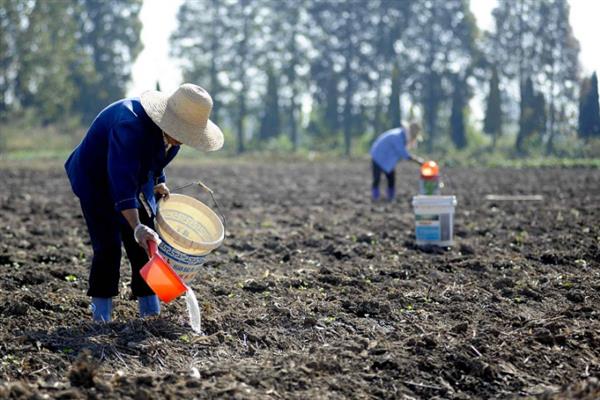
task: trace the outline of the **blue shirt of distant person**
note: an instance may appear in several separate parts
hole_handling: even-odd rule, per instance
[[[382,172],[386,176],[388,185],[387,188],[387,200],[392,201],[395,196],[395,167],[398,162],[402,160],[410,160],[420,164],[423,164],[423,159],[410,153],[408,149],[416,147],[418,136],[421,130],[420,125],[415,122],[411,122],[407,131],[403,126],[391,129],[379,135],[371,146],[370,153],[372,160],[372,174],[373,178],[371,195],[373,200],[379,200],[380,196],[380,179]]]

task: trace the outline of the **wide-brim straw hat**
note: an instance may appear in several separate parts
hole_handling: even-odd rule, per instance
[[[202,151],[214,151],[219,149],[223,146],[224,140],[223,134],[219,127],[209,119],[213,104],[211,96],[205,89],[197,85],[186,83],[181,86],[170,96],[162,92],[154,90],[146,91],[140,95],[141,104],[152,121],[171,137],[184,144]]]

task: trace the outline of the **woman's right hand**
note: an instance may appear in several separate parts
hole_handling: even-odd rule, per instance
[[[148,246],[148,241],[150,240],[154,241],[158,245],[162,242],[159,236],[156,232],[146,225],[139,223],[134,230],[134,237],[137,243],[145,250],[149,257],[151,256]]]

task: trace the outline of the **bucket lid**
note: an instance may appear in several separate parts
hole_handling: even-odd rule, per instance
[[[191,197],[179,194],[171,194],[168,199],[161,199],[158,204],[158,210],[156,218],[156,228],[161,238],[174,248],[187,254],[196,255],[204,255],[220,246],[224,239],[224,225],[216,213],[209,207],[200,201]]]
[[[413,206],[432,207],[456,206],[457,203],[456,196],[428,195],[419,195],[413,196],[412,203]]]

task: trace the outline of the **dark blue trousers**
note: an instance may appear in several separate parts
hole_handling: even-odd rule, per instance
[[[126,253],[131,265],[132,275],[131,286],[132,294],[137,297],[155,294],[142,278],[139,272],[148,260],[145,250],[135,241],[132,229],[120,212],[116,211],[111,204],[99,204],[95,202],[80,201],[83,213],[88,229],[93,248],[93,257],[89,277],[89,287],[86,295],[94,297],[113,297],[118,295],[119,287],[121,256],[121,245],[124,245]],[[154,223],[143,207],[139,211],[141,223],[149,226],[154,229]]]
[[[380,184],[380,180],[382,172],[386,176],[387,180],[388,188],[392,190],[395,186],[395,172],[393,169],[391,172],[387,173],[382,169],[379,166],[375,161],[372,161],[372,173],[373,179],[372,188],[378,188]]]

